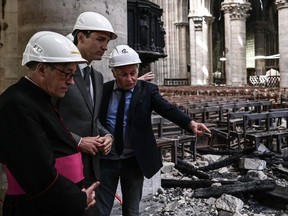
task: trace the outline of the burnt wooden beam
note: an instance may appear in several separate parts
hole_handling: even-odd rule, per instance
[[[200,154],[206,154],[221,155],[234,155],[239,153],[239,151],[238,150],[228,149],[219,149],[211,148],[207,148],[205,149],[197,149],[197,152]]]
[[[288,188],[277,185],[273,190],[269,191],[261,191],[254,194],[254,198],[258,200],[260,202],[266,205],[274,208],[287,210],[288,208]]]
[[[220,186],[213,186],[205,188],[201,188],[195,189],[193,194],[192,197],[198,198],[219,197],[224,193],[229,194],[233,194],[241,192],[253,192],[257,191],[270,190],[275,189],[276,185],[275,181],[271,180],[253,180],[255,181],[247,182],[237,182],[233,184],[224,185]]]
[[[192,175],[196,176],[201,179],[210,179],[210,176],[207,174],[203,172],[198,170],[192,166],[192,165],[185,161],[180,159],[177,159],[177,163],[175,164],[175,168],[178,170],[182,173],[189,174],[187,175]]]
[[[214,183],[216,183],[216,181],[205,179],[195,180],[191,180],[173,179],[161,179],[161,187],[166,188],[178,188],[176,187],[183,188],[192,188],[190,189],[205,188],[209,187]],[[233,184],[236,182],[234,181],[217,181],[217,183],[226,184]]]
[[[209,165],[204,167],[199,167],[198,170],[201,171],[208,171],[218,169],[222,167],[223,167],[233,164],[237,162],[239,162],[240,157],[244,156],[241,154],[237,154],[235,155],[230,156],[225,159],[222,160]]]
[[[283,167],[288,169],[288,162],[286,161],[285,161],[281,163]]]
[[[191,180],[185,180],[167,179],[161,179],[161,187],[166,188],[174,188],[178,187],[183,188],[189,188],[194,189],[202,187],[204,188],[209,187],[214,183],[213,181],[205,179],[206,180],[199,180],[195,181]]]
[[[287,167],[283,167],[285,166],[281,167],[278,166],[271,169],[281,174],[285,174],[284,175],[288,176],[288,171]]]

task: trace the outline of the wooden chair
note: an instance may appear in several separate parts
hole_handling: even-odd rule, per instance
[[[273,129],[269,132],[270,134],[272,139],[276,139],[277,147],[277,153],[281,153],[281,147],[285,145],[285,142],[287,146],[288,129],[287,125],[288,121],[288,111],[273,111],[268,113],[269,125],[270,129],[271,128]],[[283,126],[282,122],[283,118],[285,121],[285,125]]]
[[[241,112],[229,112],[227,117],[226,128],[217,129],[217,128],[213,129],[211,136],[210,143],[209,143],[211,147],[215,146],[215,142],[217,146],[224,146],[229,148],[236,143],[239,151],[241,148],[241,140],[243,137],[243,116],[246,114],[251,114],[251,111],[245,111]]]
[[[288,97],[286,96],[281,96],[280,100],[280,104],[281,108],[287,108],[288,106]]]
[[[268,143],[270,141],[271,135],[267,132],[269,131],[269,127],[268,114],[266,113],[250,113],[252,114],[247,114],[243,115],[243,132],[244,144],[244,148],[246,147],[248,143],[250,144],[254,144],[256,148],[257,149],[260,144],[260,141],[264,141],[265,139]]]
[[[218,126],[221,127],[227,128],[227,122],[228,114],[229,112],[233,112],[235,109],[235,103],[233,102],[234,103],[229,103],[220,105],[219,117]]]
[[[272,108],[272,101],[270,100],[260,100],[258,101],[260,104],[260,110],[258,110],[259,113],[264,112],[268,112],[268,110]]]
[[[194,121],[199,122],[204,122],[205,120],[205,108],[203,107],[199,107],[201,108],[195,107],[197,108],[191,108],[187,109],[187,114],[191,116],[192,117]]]
[[[220,106],[216,105],[214,105],[210,106],[204,107],[204,118],[203,123],[210,129],[215,128],[217,125],[219,120],[220,110]]]
[[[152,118],[152,125],[153,123],[157,125],[157,133],[154,135],[158,138],[156,138],[157,146],[162,149],[167,149],[167,148],[171,150],[171,161],[175,163],[177,163],[178,152],[178,148],[182,149],[181,150],[181,158],[184,159],[184,153],[187,152],[191,153],[193,156],[193,160],[197,160],[196,159],[195,135],[189,134],[184,131],[177,125],[171,122],[159,115],[153,115]]]

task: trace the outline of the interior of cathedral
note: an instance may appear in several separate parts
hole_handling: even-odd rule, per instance
[[[59,2],[55,5],[51,5],[43,0],[36,4],[31,0],[24,1],[12,0],[10,1],[2,1],[1,7],[0,32],[0,89],[2,91],[26,73],[21,67],[20,62],[25,42],[35,31],[45,29],[56,31],[65,35],[69,34],[74,23],[76,16],[83,11],[92,10],[103,14],[110,20],[119,36],[117,40],[110,43],[109,48],[101,63],[97,62],[92,63],[103,73],[105,82],[113,78],[107,66],[108,54],[117,44],[127,44],[136,50],[140,55],[142,62],[140,70],[140,75],[152,70],[155,74],[154,82],[159,85],[167,85],[173,83],[185,85],[198,86],[222,85],[227,86],[268,85],[287,87],[288,72],[286,68],[288,54],[286,37],[287,33],[287,0],[177,0],[173,1],[153,0],[117,0],[112,5],[103,0],[95,1],[88,1],[84,4],[76,0],[69,2]],[[266,78],[268,73],[271,78]],[[275,79],[270,76],[277,76]]]
[[[92,62],[92,66],[102,73],[105,82],[114,78],[108,65],[109,55],[115,46],[126,43],[138,52],[142,62],[139,69],[139,76],[151,71],[156,75],[152,82],[157,84],[163,97],[191,116],[197,121],[221,127],[226,124],[226,133],[228,129],[228,113],[241,110],[250,111],[254,113],[269,112],[275,108],[288,108],[288,0],[115,0],[111,1],[103,0],[64,0],[60,1],[34,0],[1,0],[0,11],[0,94],[27,73],[27,68],[21,66],[22,54],[29,39],[35,32],[44,30],[53,31],[65,35],[71,33],[77,16],[84,11],[92,11],[100,13],[109,20],[118,36],[116,40],[111,41],[101,61]],[[153,127],[164,131],[163,136],[171,135],[171,131],[180,136],[184,134],[174,125],[168,124],[163,126],[155,123]],[[0,200],[4,195],[6,181],[0,166]],[[280,146],[288,148],[288,130],[286,126],[284,144]],[[1,216],[1,201],[0,203],[0,216]]]

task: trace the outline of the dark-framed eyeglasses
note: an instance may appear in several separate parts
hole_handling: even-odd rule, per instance
[[[68,73],[60,69],[56,68],[53,64],[49,64],[49,66],[55,70],[56,70],[61,73],[64,74],[65,81],[69,80],[73,77],[74,78],[76,76],[75,73]]]

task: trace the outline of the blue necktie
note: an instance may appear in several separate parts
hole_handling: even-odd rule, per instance
[[[121,95],[119,103],[117,110],[116,119],[115,131],[114,135],[115,141],[115,147],[117,152],[119,156],[122,154],[124,146],[123,143],[123,130],[124,124],[123,126],[124,120],[125,105],[126,99],[126,93],[127,91],[122,90],[118,90],[121,92]]]

